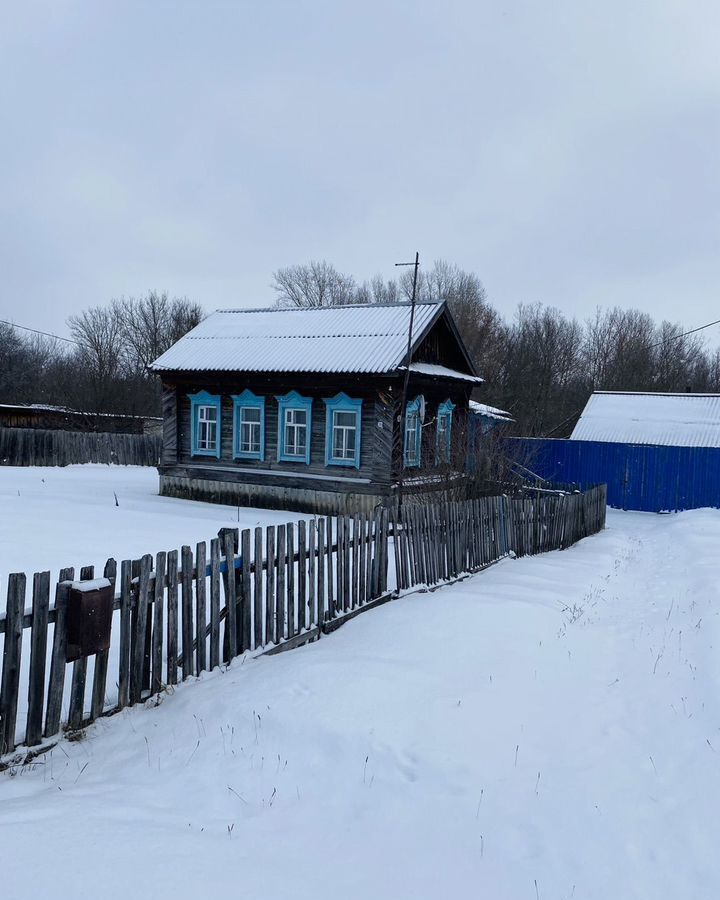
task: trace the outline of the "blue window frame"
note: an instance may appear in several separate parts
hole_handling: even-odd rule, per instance
[[[330,399],[323,399],[326,406],[326,425],[325,464],[360,468],[361,423],[362,400],[349,398],[345,393],[340,393]]]
[[[436,422],[436,464],[443,462],[449,462],[451,457],[451,442],[453,410],[455,409],[455,405],[449,398],[438,406]]]
[[[221,396],[212,395],[205,391],[188,395],[191,405],[191,453],[195,456],[208,456],[220,458],[221,454]]]
[[[285,395],[276,397],[278,404],[278,446],[277,455],[278,461],[293,462],[303,462],[309,465],[310,459],[312,424],[312,398],[303,397],[294,390]]]
[[[265,398],[256,395],[249,390],[244,390],[241,394],[232,396],[233,404],[233,458],[263,460],[265,451]]]
[[[420,395],[407,404],[405,418],[404,453],[404,467],[419,467],[421,462],[421,436],[422,432],[421,413],[421,408],[424,404],[424,399]]]

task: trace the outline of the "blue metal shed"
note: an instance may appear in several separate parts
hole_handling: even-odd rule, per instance
[[[591,397],[569,440],[520,438],[512,441],[512,454],[535,473],[549,480],[586,484],[605,482],[608,486],[608,504],[614,507],[655,512],[703,507],[720,507],[720,394],[689,394],[596,392]]]

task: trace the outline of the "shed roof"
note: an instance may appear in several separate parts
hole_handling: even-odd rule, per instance
[[[214,312],[177,342],[151,365],[153,371],[234,371],[343,373],[384,373],[397,370],[405,360],[411,309],[409,302],[392,304],[312,308],[231,309]],[[419,344],[436,321],[444,314],[455,329],[444,302],[432,303],[417,303],[413,328],[413,348]],[[472,363],[468,360],[468,371],[474,374]]]
[[[570,437],[571,440],[577,440],[692,447],[720,447],[720,394],[617,392],[596,391],[591,396]]]

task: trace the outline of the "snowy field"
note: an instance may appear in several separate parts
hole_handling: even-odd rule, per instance
[[[720,795],[719,511],[698,511],[672,516],[611,512],[608,530],[564,552],[502,563],[466,582],[428,594],[410,595],[359,617],[318,643],[272,658],[250,661],[184,684],[155,708],[128,710],[89,729],[86,740],[57,747],[36,766],[0,778],[0,829],[4,857],[1,895],[15,900],[96,892],[107,900],[219,897],[332,900],[483,898],[490,900],[678,900],[720,897],[720,872],[714,824]],[[196,522],[203,535],[222,522]]]
[[[277,510],[247,509],[158,496],[158,474],[155,468],[94,465],[65,467],[0,467],[0,596],[5,597],[8,573],[22,571],[28,574],[48,569],[55,575],[61,567],[95,565],[100,573],[109,556],[121,560],[172,549],[217,537],[218,529],[224,526],[246,528],[297,521],[302,515]]]

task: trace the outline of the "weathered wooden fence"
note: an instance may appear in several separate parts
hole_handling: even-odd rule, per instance
[[[19,466],[62,466],[86,463],[155,466],[159,463],[161,448],[161,439],[160,435],[82,432],[44,429],[0,427],[0,465]]]
[[[0,616],[0,634],[4,635],[0,709],[0,753],[11,753],[19,742],[33,748],[60,732],[63,721],[74,731],[106,714],[147,699],[186,678],[214,668],[248,651],[275,652],[307,642],[333,630],[356,613],[392,598],[399,590],[445,582],[482,568],[514,552],[517,556],[567,547],[579,539],[602,529],[605,521],[605,485],[580,493],[536,493],[526,498],[493,497],[458,503],[406,506],[401,522],[393,521],[386,508],[355,517],[323,518],[252,530],[225,529],[207,544],[144,556],[139,560],[107,561],[103,574],[113,587],[114,615],[111,647],[94,655],[90,674],[88,656],[74,660],[67,685],[67,611],[75,570],[61,569],[50,606],[51,572],[36,573],[32,579],[31,608],[26,610],[27,577],[23,573],[9,575],[6,614]],[[94,568],[80,569],[79,581],[94,579]],[[19,712],[19,697],[27,697],[27,707]],[[24,653],[29,653],[29,667],[23,669]]]

